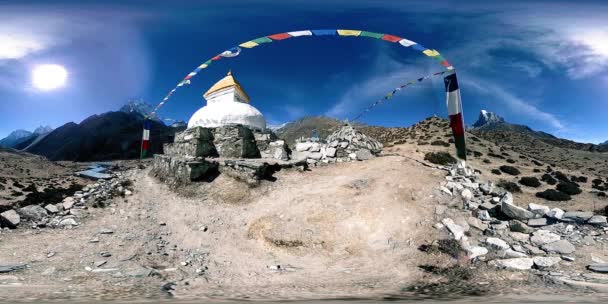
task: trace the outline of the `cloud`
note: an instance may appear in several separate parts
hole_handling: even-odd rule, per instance
[[[465,78],[461,78],[459,82],[463,83],[468,88],[472,88],[482,94],[494,97],[497,102],[500,102],[507,106],[512,112],[532,120],[539,120],[559,130],[564,129],[564,126],[560,120],[553,114],[546,112],[516,96],[499,86],[488,81],[482,81],[469,76]]]

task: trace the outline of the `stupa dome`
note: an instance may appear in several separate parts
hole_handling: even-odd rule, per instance
[[[188,128],[199,127],[214,128],[229,125],[240,124],[253,129],[265,130],[266,126],[266,122],[265,118],[259,110],[249,104],[249,98],[240,85],[233,77],[231,71],[226,76],[211,87],[203,96],[207,101],[207,105],[201,108],[193,114],[188,123]]]

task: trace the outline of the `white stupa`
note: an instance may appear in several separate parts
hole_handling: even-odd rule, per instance
[[[214,128],[229,125],[241,124],[252,129],[263,130],[267,127],[265,118],[259,110],[249,104],[249,97],[242,88],[229,71],[226,77],[214,84],[203,96],[207,100],[207,105],[201,108],[193,114],[188,123],[188,128],[199,127]]]

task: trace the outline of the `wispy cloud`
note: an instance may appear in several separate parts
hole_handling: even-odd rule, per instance
[[[462,78],[460,82],[464,84],[467,88],[471,88],[484,95],[493,97],[495,101],[502,103],[509,108],[512,112],[529,119],[530,120],[539,120],[559,130],[565,129],[563,123],[554,115],[548,112],[541,110],[537,107],[492,82],[479,80],[472,77]]]

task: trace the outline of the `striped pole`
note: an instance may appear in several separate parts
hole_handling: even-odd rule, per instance
[[[144,120],[143,129],[143,134],[142,139],[141,150],[140,159],[147,157],[150,146],[149,142],[150,138],[150,133],[151,125],[150,120],[146,119]]]
[[[461,95],[460,94],[456,73],[449,75],[444,78],[444,82],[446,90],[446,98],[448,113],[457,151],[457,155],[461,160],[466,160],[466,155],[465,132],[462,111]]]

